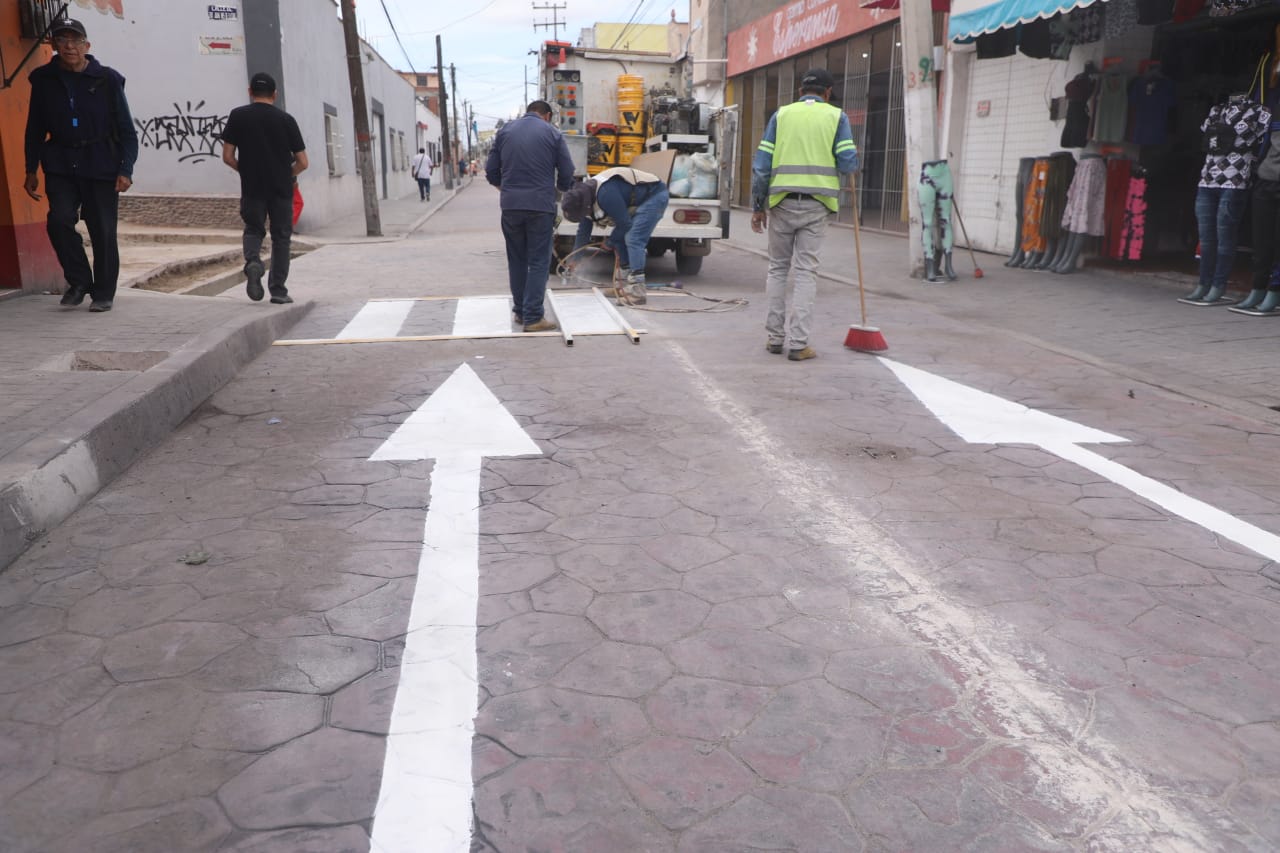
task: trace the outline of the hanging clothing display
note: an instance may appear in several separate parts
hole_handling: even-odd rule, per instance
[[[1270,122],[1271,112],[1266,106],[1244,99],[1235,98],[1213,106],[1199,128],[1204,135],[1205,159],[1199,183],[1200,187],[1243,190],[1248,188],[1253,168],[1257,158],[1256,150]]]
[[[1041,234],[1051,249],[1062,234],[1062,221],[1067,201],[1069,187],[1073,181],[1076,168],[1075,158],[1068,152],[1058,152],[1048,157],[1048,167],[1045,182],[1044,202],[1040,228]]]
[[[1129,101],[1128,96],[1128,80],[1121,74],[1105,74],[1099,82],[1093,136],[1095,141],[1106,143],[1122,143],[1126,137]]]
[[[1041,227],[1050,162],[1048,157],[1035,159],[1031,176],[1027,184],[1024,197],[1021,234],[1021,248],[1026,254],[1042,253],[1047,246]]]
[[[1138,25],[1138,0],[1108,0],[1105,7],[1104,38],[1108,40],[1114,40],[1122,37]]]
[[[1210,0],[1210,16],[1217,17],[1229,16],[1254,8],[1259,5],[1258,0]]]
[[[1128,100],[1132,117],[1129,141],[1139,145],[1164,145],[1168,138],[1172,113],[1177,103],[1177,86],[1173,81],[1159,74],[1155,73],[1133,79],[1129,85]]]
[[[1068,191],[1066,204],[1061,223],[1064,230],[1093,236],[1102,236],[1105,231],[1105,197],[1107,178],[1106,162],[1099,155],[1084,155],[1080,160]]]
[[[952,174],[947,160],[923,162],[918,188],[918,193],[921,211],[924,255],[926,259],[934,259],[937,249],[934,244],[934,227],[936,223],[940,232],[941,249],[945,253],[951,253],[953,248],[953,235],[951,221],[954,186]]]
[[[1121,257],[1121,237],[1124,221],[1124,215],[1128,198],[1131,173],[1131,161],[1125,158],[1114,158],[1107,161],[1107,171],[1104,208],[1104,223],[1105,231],[1103,253],[1106,257],[1117,259]]]
[[[1088,105],[1095,90],[1094,79],[1088,73],[1081,73],[1066,84],[1065,95],[1067,102],[1066,118],[1060,142],[1063,148],[1082,148],[1087,144],[1090,120]]]
[[[1147,180],[1140,166],[1133,166],[1126,196],[1124,213],[1118,243],[1117,257],[1125,260],[1136,261],[1141,259],[1144,245],[1147,206],[1146,201]]]

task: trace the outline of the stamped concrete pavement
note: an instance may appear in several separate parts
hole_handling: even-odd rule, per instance
[[[638,347],[616,338],[467,341],[273,349],[209,401],[164,444],[0,576],[0,836],[16,851],[366,850],[407,617],[417,566],[431,463],[369,463],[368,456],[462,362],[470,365],[539,443],[543,456],[487,461],[482,480],[478,714],[474,744],[475,849],[496,851],[989,850],[1273,850],[1280,842],[1279,658],[1273,637],[1280,597],[1266,561],[1036,448],[968,445],[945,430],[877,359],[840,349],[852,306],[848,287],[821,285],[814,362],[792,363],[763,351],[758,257],[717,250],[692,288],[705,295],[755,300],[739,313],[632,313],[650,332]],[[930,301],[885,300],[879,317],[898,360],[1132,439],[1097,451],[1272,530],[1278,529],[1274,426],[1127,377],[1016,335],[967,328]],[[447,225],[395,245],[326,247],[296,262],[318,306],[290,335],[332,337],[369,297],[502,292],[503,264],[493,196],[479,189],[453,201]],[[698,307],[685,295],[654,295],[653,308]]]

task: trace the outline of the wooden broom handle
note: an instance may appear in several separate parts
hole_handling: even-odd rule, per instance
[[[865,290],[863,282],[862,260],[860,242],[860,228],[859,224],[860,214],[856,185],[856,171],[850,174],[850,181],[853,205],[853,222],[855,239],[856,263],[858,278],[859,298],[862,326],[867,326],[867,317],[865,301]]]

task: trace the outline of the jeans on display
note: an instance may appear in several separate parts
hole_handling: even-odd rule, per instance
[[[924,255],[926,259],[933,259],[937,251],[934,245],[934,225],[936,217],[941,234],[941,244],[943,253],[950,253],[953,248],[953,235],[951,221],[954,188],[952,174],[947,160],[923,163],[918,189],[921,212]]]
[[[263,239],[267,232],[267,222],[269,218],[271,239],[271,262],[268,281],[268,289],[273,296],[283,296],[287,294],[286,282],[290,268],[290,247],[292,231],[293,199],[291,195],[267,198],[242,197],[240,205],[241,217],[245,225],[243,232],[243,253],[246,263],[259,261]]]
[[[525,325],[536,323],[544,317],[544,302],[551,255],[555,213],[527,210],[503,210],[501,217],[501,226],[506,248],[510,290],[514,308]]]
[[[1268,289],[1271,285],[1277,254],[1276,242],[1280,237],[1280,181],[1259,180],[1254,189],[1252,198],[1253,268],[1252,289],[1257,290]]]
[[[71,287],[85,291],[96,301],[114,301],[119,273],[119,253],[117,240],[119,195],[113,181],[83,179],[54,174],[45,174],[45,184],[49,207],[46,230],[67,282]],[[91,269],[79,232],[74,228],[78,219],[83,219],[90,237],[94,258]]]
[[[789,349],[803,349],[808,343],[811,329],[813,306],[816,293],[816,273],[819,266],[819,253],[829,222],[835,216],[822,202],[811,199],[784,199],[770,210],[768,216],[769,262],[766,289],[767,308],[766,329],[769,343],[782,343],[789,338]],[[787,278],[793,266],[794,270],[789,329],[786,321],[786,306]]]
[[[1237,245],[1237,227],[1246,206],[1247,194],[1245,190],[1203,187],[1199,187],[1195,203],[1195,209],[1201,246],[1200,281],[1201,286],[1225,287],[1233,262]]]
[[[613,249],[621,265],[636,274],[644,273],[647,254],[646,247],[653,230],[664,215],[670,195],[664,183],[655,183],[632,185],[620,177],[605,182],[597,191],[596,204],[614,221],[614,227],[606,241]],[[640,203],[632,204],[638,198]]]

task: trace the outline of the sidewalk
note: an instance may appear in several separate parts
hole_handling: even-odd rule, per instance
[[[1280,385],[1274,372],[1280,355],[1280,318],[1237,315],[1221,307],[1193,307],[1176,301],[1194,288],[1195,281],[1167,274],[1122,273],[1088,268],[1070,275],[1005,268],[1005,257],[978,252],[977,260],[985,276],[976,279],[968,251],[957,246],[953,256],[957,282],[927,283],[908,276],[905,237],[865,233],[861,236],[869,324],[880,325],[891,347],[897,330],[885,322],[887,314],[901,317],[902,301],[920,303],[980,336],[998,329],[1053,351],[1100,366],[1123,376],[1268,423],[1280,424]],[[822,277],[851,287],[850,301],[857,312],[855,239],[851,227],[830,228],[822,250]],[[752,233],[747,212],[735,211],[729,244],[767,258],[767,234]]]
[[[234,376],[313,307],[306,299],[288,306],[249,302],[236,283],[223,295],[203,296],[160,293],[132,288],[133,284],[158,272],[215,255],[238,251],[240,236],[236,231],[212,229],[163,229],[121,225],[122,274],[114,311],[102,315],[61,307],[57,293],[17,293],[0,297],[0,434],[0,570],[166,436],[204,400]],[[404,239],[432,216],[456,194],[438,187],[430,204],[420,203],[417,194],[380,203],[383,237],[367,238],[363,212],[316,231],[296,234],[297,243],[314,246]]]

